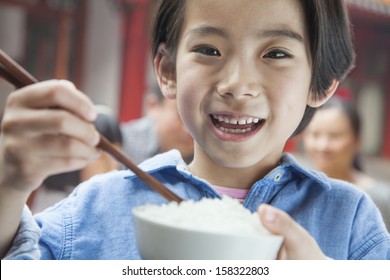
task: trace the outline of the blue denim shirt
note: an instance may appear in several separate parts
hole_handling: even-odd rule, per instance
[[[35,258],[52,259],[139,259],[133,228],[132,208],[147,203],[163,204],[166,200],[152,190],[130,171],[126,170],[112,172],[94,177],[78,186],[68,198],[32,218],[30,213],[26,210],[12,247],[7,258],[18,259],[31,259]],[[271,204],[287,212],[314,237],[325,254],[332,259],[390,259],[390,238],[379,212],[370,199],[365,194],[346,182],[329,179],[321,173],[311,171],[300,166],[291,155],[286,154],[282,156],[281,165],[253,185],[243,205],[254,212],[261,203]],[[186,166],[176,150],[157,156],[141,164],[141,167],[151,173],[182,198],[198,200],[204,197],[220,197],[214,188],[204,180],[197,178],[187,171]]]

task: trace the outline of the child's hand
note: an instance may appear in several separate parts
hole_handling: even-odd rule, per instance
[[[305,229],[298,224],[286,213],[270,205],[262,204],[258,209],[261,220],[264,226],[273,233],[284,237],[284,241],[276,259],[305,260],[312,259],[319,260],[323,260],[327,258],[323,253],[314,239]]]
[[[98,133],[91,122],[96,118],[96,113],[92,102],[70,82],[61,80],[51,80],[25,87],[12,93],[8,98],[3,118],[0,142],[0,186],[1,190],[11,189],[29,193],[39,186],[46,177],[54,174],[82,168],[92,159],[96,157],[98,153],[95,147],[99,140]]]

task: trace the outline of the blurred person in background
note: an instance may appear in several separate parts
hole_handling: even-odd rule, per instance
[[[390,187],[385,183],[373,178],[364,172],[362,166],[359,155],[361,144],[361,121],[357,110],[353,103],[345,99],[334,96],[328,102],[316,111],[312,119],[302,135],[304,154],[317,170],[321,171],[330,177],[350,182],[370,196],[381,212],[388,230],[390,230]]]
[[[51,176],[46,179],[41,187],[34,193],[30,202],[32,211],[34,213],[40,212],[48,207],[53,205],[57,202],[68,196],[78,184],[88,179],[97,174],[105,173],[113,170],[120,169],[120,165],[112,156],[102,150],[98,159],[91,162],[83,169]],[[119,149],[121,149],[122,141],[122,137],[120,129],[119,122],[108,107],[101,105],[96,105],[97,111],[99,112],[97,118],[94,123],[97,130],[109,140],[113,145]]]
[[[128,155],[131,160],[137,164],[159,153],[163,153],[172,149],[178,149],[183,158],[187,163],[191,162],[193,155],[193,140],[180,118],[176,106],[176,101],[164,98],[156,81],[145,96],[144,105],[145,114],[142,118],[126,122],[121,124],[121,130],[123,138],[123,144],[122,146],[124,153]]]

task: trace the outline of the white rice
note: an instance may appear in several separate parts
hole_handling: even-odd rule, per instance
[[[223,195],[222,199],[212,199],[204,198],[199,201],[187,200],[180,203],[172,202],[158,206],[159,205],[147,205],[139,207],[135,209],[139,215],[149,220],[163,223],[169,225],[209,232],[224,233],[233,234],[248,235],[271,234],[262,226],[258,213],[252,213],[247,209],[241,205],[239,201]]]

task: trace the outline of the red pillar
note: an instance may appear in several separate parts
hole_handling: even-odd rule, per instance
[[[140,117],[142,112],[142,103],[143,95],[146,89],[146,68],[147,56],[149,48],[149,32],[147,22],[148,0],[126,0],[131,3],[133,7],[125,12],[123,20],[123,32],[124,36],[123,57],[121,87],[121,92],[119,110],[119,118],[121,122]]]

